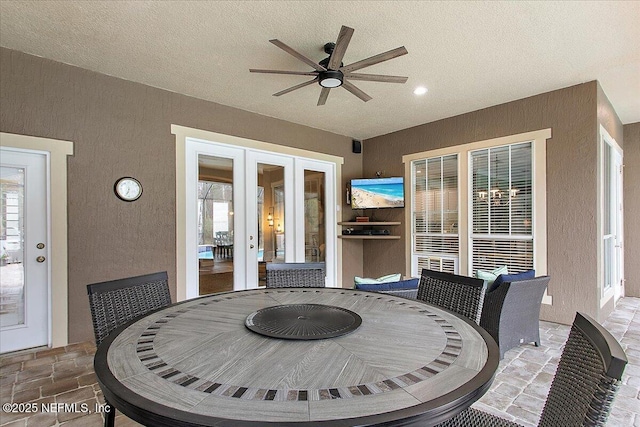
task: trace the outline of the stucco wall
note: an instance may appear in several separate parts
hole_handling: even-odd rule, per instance
[[[553,299],[553,306],[543,305],[540,316],[544,319],[568,324],[572,322],[576,311],[582,311],[596,317],[598,311],[596,247],[597,235],[596,219],[597,193],[597,106],[598,84],[594,81],[422,125],[364,141],[364,175],[371,176],[378,170],[384,170],[387,176],[403,174],[402,155],[548,128],[552,128],[552,138],[547,142],[548,272],[551,278],[548,290]],[[401,226],[403,236],[400,241],[386,242],[364,242],[364,274],[370,277],[400,271],[405,272],[405,245],[410,243]],[[386,220],[404,221],[404,209],[394,209],[383,212]]]
[[[0,131],[73,141],[75,154],[68,162],[69,281],[69,341],[73,342],[93,339],[86,289],[89,283],[166,270],[175,297],[176,252],[175,197],[175,139],[170,130],[171,124],[175,124],[315,151],[344,157],[342,189],[350,178],[361,175],[362,156],[351,152],[350,138],[96,73],[3,48],[0,52]],[[114,196],[112,188],[116,179],[126,175],[137,177],[144,186],[144,196],[135,203],[124,203]],[[353,262],[344,263],[343,276],[361,275],[361,247],[359,260],[357,246]]]
[[[624,125],[624,155],[623,159],[624,167],[623,185],[624,189],[624,216],[625,280],[625,291],[627,296],[640,297],[640,242],[640,122]]]

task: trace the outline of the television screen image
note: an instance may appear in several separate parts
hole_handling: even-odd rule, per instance
[[[393,177],[391,178],[359,179],[351,180],[351,209],[393,208],[404,207],[404,188],[403,177]]]

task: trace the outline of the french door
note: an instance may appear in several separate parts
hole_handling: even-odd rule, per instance
[[[48,160],[47,155],[42,153],[7,149],[1,149],[2,163],[0,167],[0,290],[0,353],[47,345],[49,340],[49,252],[48,235],[47,168]]]
[[[186,202],[187,206],[186,231],[187,242],[186,267],[186,297],[191,298],[207,293],[229,290],[251,289],[263,285],[265,264],[271,262],[326,262],[327,286],[336,286],[336,239],[327,236],[335,236],[335,212],[329,208],[328,200],[335,200],[335,164],[284,154],[187,138],[185,155],[186,167]],[[208,214],[213,219],[210,226],[204,221]],[[231,281],[222,284],[226,277]],[[225,185],[230,191],[221,190]]]
[[[603,298],[607,299],[607,294],[613,292],[614,302],[624,295],[624,268],[623,231],[623,152],[616,142],[605,130],[601,128],[601,138],[602,156],[600,172],[601,187],[600,191],[602,203],[601,225],[602,285]]]

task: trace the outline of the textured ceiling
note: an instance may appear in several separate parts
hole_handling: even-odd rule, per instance
[[[118,77],[352,137],[362,139],[596,79],[601,84],[623,123],[640,122],[640,2],[503,2],[261,1],[39,1],[0,1],[0,42],[2,46]],[[323,43],[335,40],[342,24],[356,29],[344,58],[345,65],[403,45],[410,54],[358,71],[364,73],[403,75],[409,77],[406,84],[354,82],[374,99],[365,103],[342,88],[332,89],[325,106],[316,106],[321,87],[314,84],[276,98],[272,94],[311,78],[307,76],[249,74],[249,68],[311,71],[309,67],[267,41],[276,38],[317,62],[327,56],[322,50]],[[420,98],[412,94],[414,87],[424,84],[430,91]]]

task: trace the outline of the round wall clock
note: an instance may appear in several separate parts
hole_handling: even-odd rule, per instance
[[[117,197],[124,201],[131,202],[137,200],[141,195],[143,191],[142,185],[137,179],[130,177],[122,177],[115,182],[114,189],[115,193]]]

